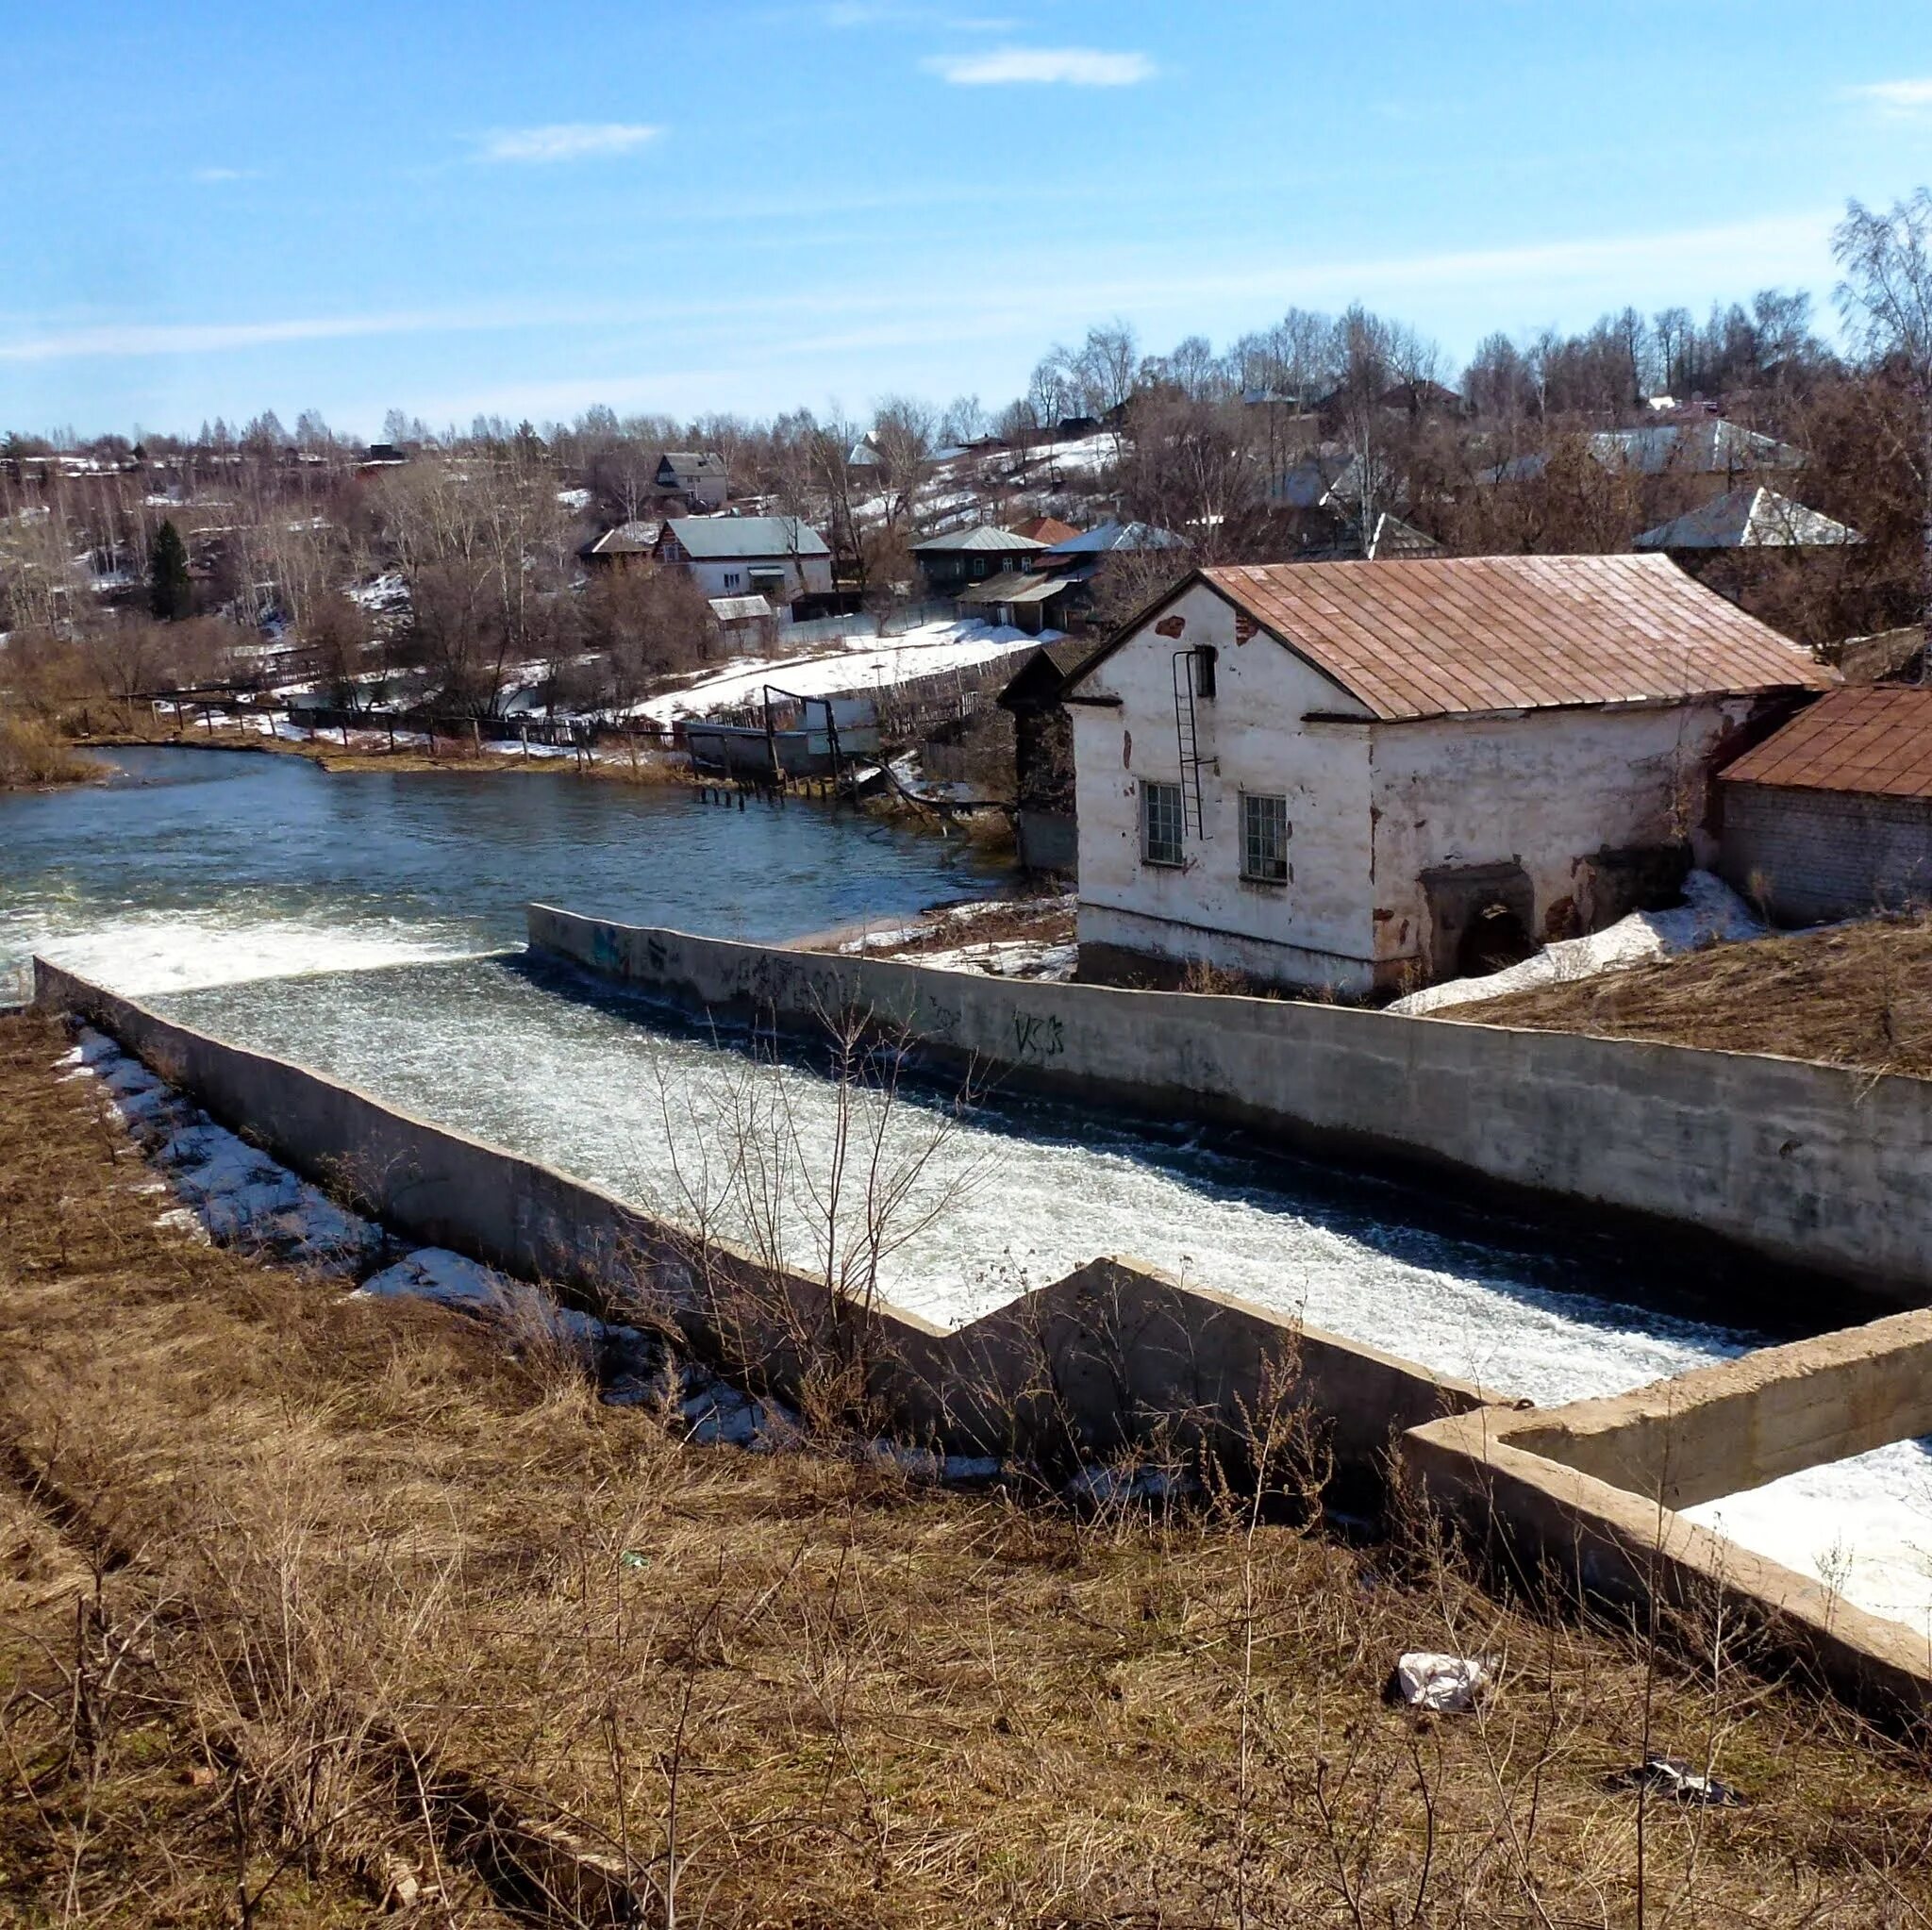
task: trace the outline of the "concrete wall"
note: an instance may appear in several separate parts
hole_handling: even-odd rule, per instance
[[[1772,916],[1784,923],[1800,924],[1869,915],[1875,909],[1932,901],[1932,802],[1733,782],[1724,786],[1721,873],[1739,891],[1763,902]]]
[[[1315,1004],[1011,981],[902,962],[799,952],[619,924],[531,906],[531,943],[593,969],[704,1007],[812,1025],[823,1011],[869,1010],[956,1059],[1088,1097],[1259,1125],[1283,1143],[1324,1156],[1375,1156],[1489,1180],[1540,1197],[1639,1214],[1795,1267],[1840,1275],[1896,1306],[1932,1300],[1932,1083],[1759,1056],[1417,1018]],[[1808,1318],[1821,1328],[1843,1318],[1842,1297],[1821,1286]]]
[[[828,1359],[858,1364],[881,1410],[909,1438],[956,1450],[1104,1454],[1139,1443],[1185,1448],[1206,1440],[1239,1456],[1246,1420],[1276,1398],[1307,1411],[1346,1479],[1375,1483],[1395,1433],[1481,1404],[1471,1386],[1126,1260],[1102,1258],[959,1329],[944,1330],[887,1304],[856,1307],[808,1277],[763,1265],[721,1241],[700,1242],[594,1187],[524,1157],[413,1119],[318,1073],[200,1034],[37,959],[36,1005],[92,1021],[224,1123],[409,1239],[447,1246],[525,1278],[553,1284],[600,1313],[638,1306],[673,1315],[693,1345],[715,1363],[792,1399]]]
[[[1845,1604],[1818,1583],[1682,1519],[1674,1511],[1932,1430],[1932,1312],[1919,1310],[1747,1356],[1619,1395],[1533,1412],[1493,1412],[1427,1423],[1405,1437],[1401,1452],[1435,1504],[1527,1571],[1547,1565],[1574,1571],[1594,1594],[1641,1602],[1656,1589],[1671,1605],[1710,1608],[1723,1599],[1734,1622],[1740,1605],[1781,1650],[1803,1656],[1844,1693],[1883,1712],[1932,1713],[1932,1658],[1924,1635]]]
[[[1533,938],[1591,928],[1588,860],[1601,851],[1701,840],[1699,862],[1712,855],[1702,830],[1711,747],[1749,718],[1752,699],[1549,709],[1506,718],[1375,722],[1361,702],[1264,633],[1254,632],[1210,587],[1197,583],[1079,682],[1074,716],[1081,942],[1156,952],[1355,995],[1453,966],[1433,956],[1422,873],[1450,868],[1520,863],[1533,883]],[[1216,649],[1216,696],[1194,700],[1206,832],[1189,838],[1184,866],[1147,865],[1141,857],[1140,784],[1179,780],[1174,653],[1203,644]],[[1257,883],[1241,878],[1241,794],[1286,797],[1291,832],[1287,883]]]

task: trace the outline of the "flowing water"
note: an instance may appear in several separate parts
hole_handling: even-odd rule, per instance
[[[617,918],[753,939],[774,939],[867,918],[893,921],[938,898],[979,895],[994,868],[967,848],[809,805],[721,809],[676,787],[637,787],[557,774],[328,774],[298,757],[169,747],[113,752],[119,774],[107,786],[0,798],[0,973],[41,949],[134,995],[254,975],[460,957],[523,941],[523,904],[535,898],[594,906]]]
[[[935,1320],[960,1321],[1105,1252],[1125,1253],[1507,1393],[1550,1402],[1626,1388],[1759,1344],[1764,1337],[1697,1317],[1690,1287],[1609,1240],[1553,1251],[1546,1228],[1284,1156],[1250,1138],[1131,1120],[996,1091],[962,1109],[946,1086],[911,1083],[849,1109],[820,1062],[766,1055],[541,960],[481,955],[517,942],[523,901],[537,896],[633,921],[767,939],[869,916],[890,921],[936,897],[973,891],[988,873],[970,855],[813,808],[720,810],[686,796],[550,777],[326,774],[291,758],[165,751],[131,754],[119,787],[0,802],[0,960],[38,947],[197,1026],[322,1069],[417,1114],[541,1158],[681,1220],[702,1210],[739,1233],[761,1232],[809,1262],[824,1237],[827,1151],[841,1128],[878,1134],[908,1194],[880,1277],[889,1297]],[[1932,1629],[1932,1456],[1905,1443],[1692,1511],[1805,1572],[1824,1574],[1859,1604]],[[741,1185],[745,1147],[762,1148],[757,1189]]]

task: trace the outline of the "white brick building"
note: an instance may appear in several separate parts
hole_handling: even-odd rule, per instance
[[[1717,747],[1786,713],[1796,694],[1834,680],[1803,651],[1656,557],[1524,557],[1228,567],[1198,571],[1130,624],[1067,686],[1074,737],[1082,970],[1143,958],[1205,961],[1275,981],[1357,996],[1479,970],[1499,944],[1521,951],[1607,923],[1714,856],[1707,778]]]

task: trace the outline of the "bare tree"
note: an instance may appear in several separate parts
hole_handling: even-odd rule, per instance
[[[1913,439],[1902,451],[1918,482],[1922,507],[1921,621],[1932,638],[1932,191],[1923,188],[1883,214],[1852,201],[1833,235],[1833,254],[1844,275],[1836,293],[1840,309],[1875,364],[1897,374],[1914,409]],[[1921,655],[1921,681],[1932,667],[1932,650]]]

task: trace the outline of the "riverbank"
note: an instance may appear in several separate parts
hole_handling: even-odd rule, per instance
[[[26,718],[0,715],[0,792],[51,790],[103,781],[109,773],[101,762],[79,752],[46,728]]]
[[[1776,1925],[1931,1908],[1932,1793],[1912,1758],[1831,1705],[1746,1679],[1735,1652],[1696,1672],[1609,1627],[1489,1600],[1425,1537],[1369,1549],[1247,1516],[1107,1500],[1086,1517],[1008,1494],[935,1493],[894,1464],[838,1457],[812,1444],[768,1456],[687,1444],[648,1410],[598,1406],[576,1380],[511,1360],[464,1319],[430,1306],[370,1301],[201,1243],[158,1218],[145,1168],[59,1060],[66,1039],[43,1021],[0,1023],[0,1498],[10,1585],[38,1605],[0,1631],[15,1698],[0,1789],[0,1896],[52,1915],[69,1893],[101,1915],[133,1896],[144,1920],[218,1914],[242,1881],[267,1889],[263,1920],[314,1930],[404,1874],[448,1890],[462,1922],[495,1923],[505,1901],[396,1760],[397,1737],[431,1790],[458,1782],[601,1854],[660,1916],[675,1805],[681,1892],[715,1921],[935,1924],[1172,1917],[1299,1922],[1348,1912],[1462,1923],[1629,1916],[1641,1872],[1649,1903]],[[1394,1654],[1413,1648],[1504,1657],[1497,1696],[1476,1716],[1420,1723],[1379,1701]],[[1702,1810],[1610,1786],[1649,1743],[1740,1787],[1749,1807]],[[69,1668],[80,1593],[86,1655],[104,1657],[76,1705]],[[139,1669],[106,1666],[133,1641]]]

